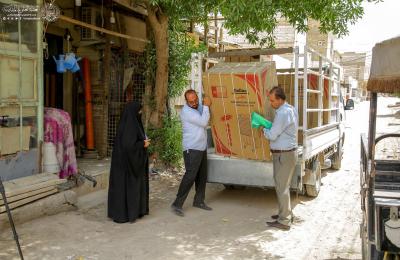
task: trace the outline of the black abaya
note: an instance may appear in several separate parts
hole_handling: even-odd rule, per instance
[[[148,158],[147,151],[144,147],[145,134],[139,112],[140,108],[140,104],[136,102],[132,102],[127,104],[120,121],[117,133],[114,140],[114,145],[113,149],[109,182],[108,201],[108,217],[118,223],[133,222],[137,219],[149,213],[149,189],[148,166]]]

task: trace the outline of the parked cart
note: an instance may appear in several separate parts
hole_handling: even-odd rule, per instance
[[[375,159],[375,147],[379,142],[383,142],[389,138],[400,138],[400,133],[389,133],[376,137],[376,125],[378,93],[400,93],[400,62],[398,58],[400,55],[400,37],[377,44],[374,48],[371,67],[371,72],[367,87],[371,95],[370,104],[368,136],[361,134],[361,163],[360,174],[362,221],[361,227],[362,251],[363,259],[400,259],[400,160],[397,159],[393,160]]]

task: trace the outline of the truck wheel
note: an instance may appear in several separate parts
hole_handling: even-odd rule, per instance
[[[341,168],[341,164],[343,155],[343,150],[344,136],[338,143],[337,151],[335,153],[332,157],[331,163],[332,161],[331,168],[335,170],[339,170]]]
[[[317,197],[320,191],[321,185],[321,168],[319,160],[317,160],[313,163],[311,175],[312,173],[315,177],[315,184],[306,184],[305,186],[306,190],[306,194],[311,197]]]

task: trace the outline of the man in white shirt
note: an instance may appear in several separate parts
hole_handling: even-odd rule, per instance
[[[179,216],[185,216],[182,207],[194,182],[195,184],[196,192],[193,203],[193,206],[206,210],[213,210],[204,203],[207,177],[207,134],[206,130],[210,116],[209,107],[211,104],[211,100],[207,97],[204,98],[203,105],[199,105],[199,100],[195,91],[191,89],[185,92],[185,96],[186,104],[183,108],[180,115],[183,129],[183,153],[186,172],[182,179],[176,198],[171,207],[174,213]]]
[[[271,105],[276,111],[274,120],[272,124],[272,128],[268,129],[261,127],[265,136],[270,142],[270,148],[273,159],[273,173],[278,201],[279,207],[279,213],[270,217],[276,221],[267,222],[267,225],[289,231],[293,218],[290,200],[290,184],[293,177],[298,156],[297,153],[297,137],[296,137],[298,129],[298,114],[295,108],[286,102],[286,95],[281,87],[275,87],[270,90],[269,97]]]

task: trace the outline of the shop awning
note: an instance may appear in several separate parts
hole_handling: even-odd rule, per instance
[[[372,54],[372,60],[369,81],[368,79],[367,89],[372,92],[391,93],[396,93],[400,92],[400,37],[390,39],[377,44],[374,46]]]

